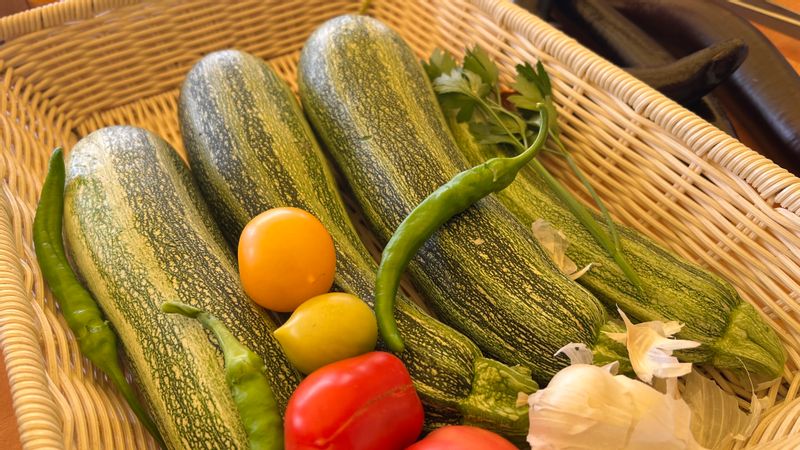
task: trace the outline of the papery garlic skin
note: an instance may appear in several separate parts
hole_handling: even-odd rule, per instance
[[[618,308],[618,311],[626,326],[626,333],[606,333],[609,337],[627,346],[631,364],[638,378],[647,383],[652,383],[653,377],[664,378],[675,378],[688,374],[692,367],[690,363],[681,363],[676,357],[672,356],[674,350],[688,349],[700,346],[699,342],[687,340],[671,339],[672,336],[681,330],[682,325],[673,321],[666,322],[654,321],[633,324],[624,312]]]
[[[558,350],[554,355],[555,356],[562,354],[566,355],[570,360],[570,365],[579,364],[593,364],[593,353],[584,343],[571,343]]]
[[[590,270],[594,263],[591,263],[579,270],[576,265],[566,254],[569,243],[563,233],[554,227],[547,221],[540,218],[532,223],[531,228],[534,236],[556,266],[560,271],[571,279],[576,280]]]
[[[584,364],[576,364],[567,367],[556,374],[547,387],[536,392],[528,397],[530,426],[528,440],[533,450],[584,450],[618,449],[635,450],[688,450],[703,449],[695,441],[689,428],[690,412],[685,402],[659,392],[644,383],[619,375],[612,375],[609,367],[600,367]]]

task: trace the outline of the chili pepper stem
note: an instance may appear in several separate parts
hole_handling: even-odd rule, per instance
[[[401,276],[411,259],[432,234],[454,215],[462,212],[490,193],[502,190],[512,182],[521,168],[535,158],[547,139],[550,116],[543,104],[540,110],[544,122],[533,143],[517,156],[493,158],[479,165],[461,172],[437,189],[412,210],[397,228],[384,249],[378,270],[375,291],[375,310],[380,334],[389,350],[399,353],[404,350],[404,344],[394,317],[394,304]]]
[[[166,449],[167,447],[156,426],[149,416],[144,408],[139,401],[137,396],[132,387],[128,382],[118,364],[100,368],[109,378],[119,391],[141,423],[150,433],[160,448]]]

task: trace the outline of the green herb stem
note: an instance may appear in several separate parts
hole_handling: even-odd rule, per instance
[[[642,284],[640,279],[624,255],[605,231],[601,228],[596,220],[582,203],[581,203],[560,183],[556,180],[544,166],[538,160],[533,160],[531,165],[536,172],[545,182],[554,193],[567,207],[601,246],[606,249],[629,280],[640,289],[643,289]]]
[[[543,177],[548,185],[587,229],[599,244],[609,253],[631,283],[643,291],[643,286],[640,279],[622,251],[619,235],[610,213],[588,179],[579,168],[572,157],[566,149],[556,132],[548,132],[558,147],[557,154],[565,159],[570,169],[586,188],[607,223],[608,234],[599,226],[596,220],[584,206],[550,174],[547,170],[538,160],[533,162],[533,166],[539,175]],[[492,117],[495,122],[499,124],[508,135],[513,137],[517,148],[522,151],[519,157],[537,145],[535,143],[529,147],[527,144],[526,133],[521,133],[522,141],[516,137],[500,118],[493,107],[481,98],[476,97],[479,106]],[[541,128],[549,129],[549,121],[542,120]],[[539,108],[539,112],[544,119],[548,116],[541,111],[547,111],[547,108]],[[537,146],[537,153],[541,150]],[[507,114],[512,114],[504,109]]]
[[[544,178],[548,185],[595,238],[612,256],[629,279],[635,284],[641,288],[639,279],[621,252],[618,235],[616,228],[607,209],[587,178],[583,174],[565,148],[558,135],[554,133],[549,133],[560,149],[556,152],[567,161],[569,167],[587,189],[608,223],[610,238],[598,225],[595,219],[577,199],[556,180],[538,160],[533,163],[534,169]],[[514,137],[514,135],[491,107],[483,99],[477,98],[479,105],[492,116],[494,120],[502,126],[505,132]],[[528,151],[529,147],[519,140],[515,139],[516,146],[522,151],[519,156]],[[547,122],[543,121],[542,128],[548,129]],[[523,140],[526,134],[522,133]]]
[[[525,154],[536,145],[528,146],[530,125],[542,129],[556,142],[557,149],[546,149],[564,158],[571,170],[587,190],[607,224],[607,230],[601,229],[597,219],[538,162],[534,162],[534,167],[571,211],[615,261],[629,281],[639,289],[644,290],[641,281],[624,255],[616,226],[608,210],[586,176],[581,171],[561,141],[556,123],[557,112],[552,102],[552,86],[541,61],[534,68],[530,64],[518,65],[515,87],[517,94],[508,98],[515,108],[510,109],[503,106],[498,85],[498,69],[484,51],[477,47],[467,53],[460,69],[451,55],[435,51],[425,68],[431,78],[443,108],[460,110],[456,117],[459,122],[471,121],[470,131],[480,143],[506,143],[514,146],[520,155]],[[510,129],[509,118],[515,122],[517,132]]]
[[[564,146],[560,138],[557,134],[551,133],[551,136],[558,146],[559,150],[558,154],[565,159],[572,172],[576,175],[588,192],[597,206],[606,221],[609,233],[614,247],[617,251],[621,251],[621,245],[616,225],[612,219],[610,213],[589,181],[578,167],[574,159]]]
[[[483,99],[479,97],[475,97],[475,99],[478,103],[480,107],[492,117],[503,129],[509,136],[514,137],[515,135],[506,125],[500,118],[492,107],[488,104]],[[516,143],[518,148],[524,153],[529,146],[525,145],[527,140],[523,131],[522,136],[524,137],[522,142],[515,138]],[[513,115],[506,110],[502,109],[501,110],[510,115]],[[541,113],[541,107],[540,110]]]

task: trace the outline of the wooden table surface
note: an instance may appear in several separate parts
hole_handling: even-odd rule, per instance
[[[10,395],[9,385],[3,358],[0,358],[0,450],[21,450],[21,446]],[[780,50],[799,73],[800,71],[800,40],[761,25],[755,24]],[[0,17],[27,8],[26,0],[0,0]],[[785,4],[791,5],[800,10],[800,0],[784,0]]]
[[[771,40],[776,47],[778,47],[781,52],[794,68],[794,69],[800,73],[800,40],[788,35],[781,33],[762,25],[755,23],[754,25]],[[800,0],[794,0],[797,4],[800,9]]]

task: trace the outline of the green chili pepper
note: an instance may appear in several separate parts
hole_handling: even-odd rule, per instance
[[[283,450],[283,427],[280,411],[266,376],[266,368],[262,359],[256,354],[237,340],[219,319],[204,311],[179,302],[165,302],[160,309],[167,313],[178,314],[198,320],[202,325],[216,336],[224,357],[226,379],[237,407],[246,432],[251,450]]]
[[[62,237],[63,203],[65,176],[65,166],[61,148],[57,148],[52,153],[46,178],[42,190],[33,225],[33,238],[36,254],[44,279],[57,300],[64,318],[77,339],[82,354],[107,375],[120,392],[136,415],[161,447],[166,447],[153,421],[139,402],[133,389],[125,377],[119,361],[117,342],[117,336],[103,316],[99,307],[90,294],[78,280],[67,260]]]
[[[542,105],[539,109],[543,122],[533,143],[523,152],[513,157],[499,157],[490,159],[482,164],[461,172],[436,190],[415,207],[397,228],[384,249],[377,274],[375,298],[375,311],[381,336],[389,349],[395,352],[403,352],[404,344],[393,316],[394,303],[401,275],[418,250],[433,233],[452,217],[462,212],[491,193],[500,191],[513,182],[519,170],[532,160],[538,153],[547,139],[550,117],[548,110]]]

